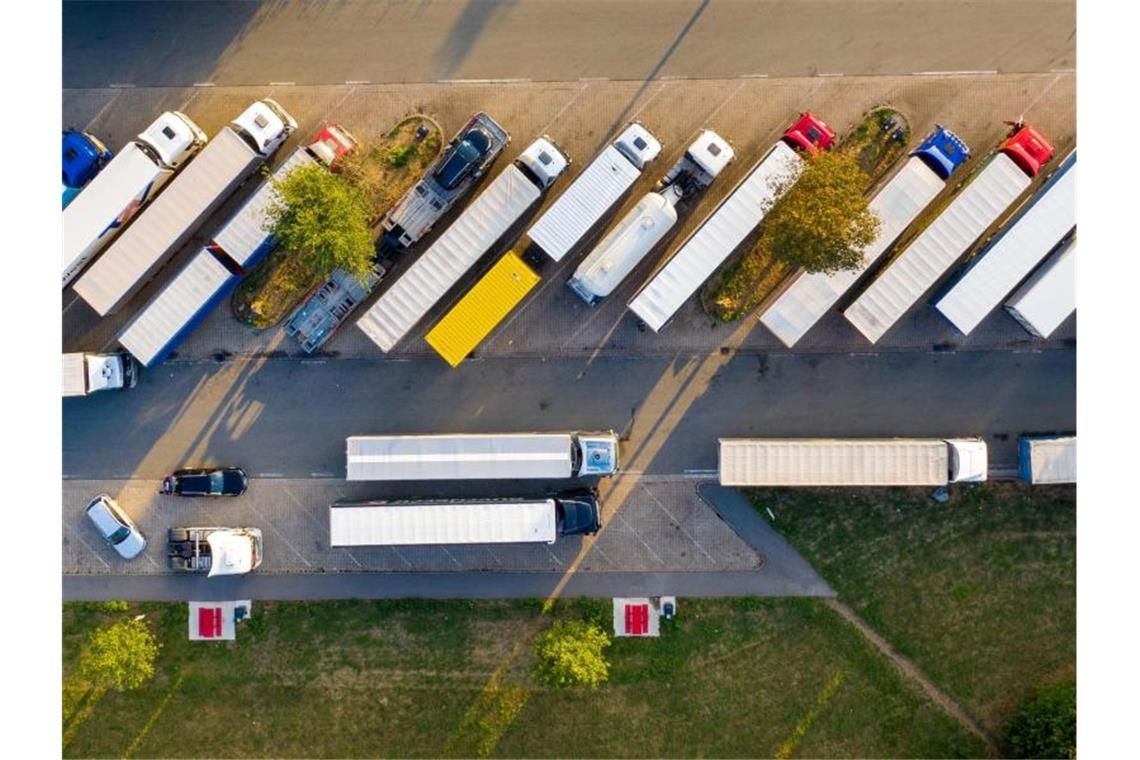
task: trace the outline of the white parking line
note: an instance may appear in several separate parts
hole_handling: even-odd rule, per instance
[[[846,76],[841,72],[821,72],[816,75],[819,77],[829,78],[834,77],[841,77]]]
[[[345,83],[347,85],[368,85],[372,83],[368,80],[346,80]]]
[[[551,557],[558,566],[562,568],[563,564],[550,548],[549,545],[544,545],[544,547],[550,555]]]
[[[539,134],[544,134],[553,123],[557,121],[576,100],[588,87],[589,83],[584,83],[554,116],[551,120],[538,131]]]
[[[995,75],[999,73],[997,70],[957,70],[953,71],[926,71],[912,72],[912,76],[948,76],[946,77],[961,76]]]
[[[272,81],[267,84],[270,86],[295,86],[296,82],[291,81],[277,82],[272,82]]]
[[[211,82],[196,82],[192,85],[199,88],[209,87],[215,87],[216,85]]]
[[[449,552],[445,546],[441,546],[440,548],[447,557],[458,567],[462,567],[462,566],[453,555]]]
[[[87,130],[91,130],[93,125],[98,121],[115,102],[121,94],[121,92],[116,92],[98,112],[93,118],[88,121],[84,129]]]
[[[258,517],[260,521],[268,526],[282,541],[287,546],[298,556],[305,565],[311,568],[313,565],[297,549],[276,527],[271,521],[267,521],[264,516],[256,507],[251,505],[251,509]]]
[[[96,551],[91,545],[80,536],[65,525],[64,526],[64,530],[83,545],[91,554],[94,557],[109,570],[110,566]]]
[[[529,78],[490,78],[488,79],[444,79],[438,80],[438,83],[445,84],[500,84],[529,83],[533,80]]]
[[[677,526],[680,531],[704,554],[711,564],[715,565],[716,561],[692,535],[684,527],[680,522],[664,505],[644,484],[640,484],[642,489]]]
[[[412,563],[408,560],[402,555],[397,547],[393,546],[394,547],[390,547],[399,559],[406,565],[410,568],[413,567]]]
[[[627,528],[656,560],[660,564],[664,564],[662,559],[652,548],[625,519],[619,510],[617,514],[618,519],[625,528]]]

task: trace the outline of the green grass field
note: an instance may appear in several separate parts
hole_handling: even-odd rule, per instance
[[[763,515],[767,506],[776,514],[775,524],[862,617],[992,733],[1000,737],[1005,721],[1037,685],[1076,676],[1076,524],[1074,487],[1030,487],[1008,483],[957,491],[950,504],[934,504],[927,490],[889,489],[861,491],[811,490],[753,491],[751,497]]]
[[[66,605],[64,612],[64,756],[697,756],[966,756],[983,752],[979,743],[913,688],[849,626],[818,601],[681,600],[680,616],[658,640],[619,640],[610,648],[611,682],[594,692],[538,689],[531,678],[531,638],[551,617],[535,602],[339,602],[304,604],[259,604],[233,644],[188,642],[185,605],[132,605],[129,612],[106,613],[94,605]],[[72,671],[87,631],[122,616],[144,612],[163,644],[156,679],[136,692],[105,694],[93,702]],[[556,607],[553,616],[609,620],[608,602],[572,602]]]

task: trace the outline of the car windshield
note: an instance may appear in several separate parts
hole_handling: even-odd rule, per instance
[[[223,471],[214,471],[209,474],[209,491],[216,494],[224,492],[225,478]]]
[[[115,545],[120,543],[127,539],[130,534],[130,529],[124,526],[115,531],[108,537],[108,541],[112,544]]]

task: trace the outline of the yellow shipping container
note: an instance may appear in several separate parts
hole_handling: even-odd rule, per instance
[[[511,250],[502,257],[437,324],[426,336],[426,340],[453,368],[458,366],[499,324],[542,279]]]

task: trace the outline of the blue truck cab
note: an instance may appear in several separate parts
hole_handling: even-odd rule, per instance
[[[67,130],[63,133],[62,144],[63,208],[67,205],[79,192],[110,160],[113,154],[101,141],[89,134],[76,130]]]
[[[941,125],[936,125],[935,130],[910,154],[919,158],[933,171],[945,181],[969,158],[970,152],[965,142],[954,133]]]

